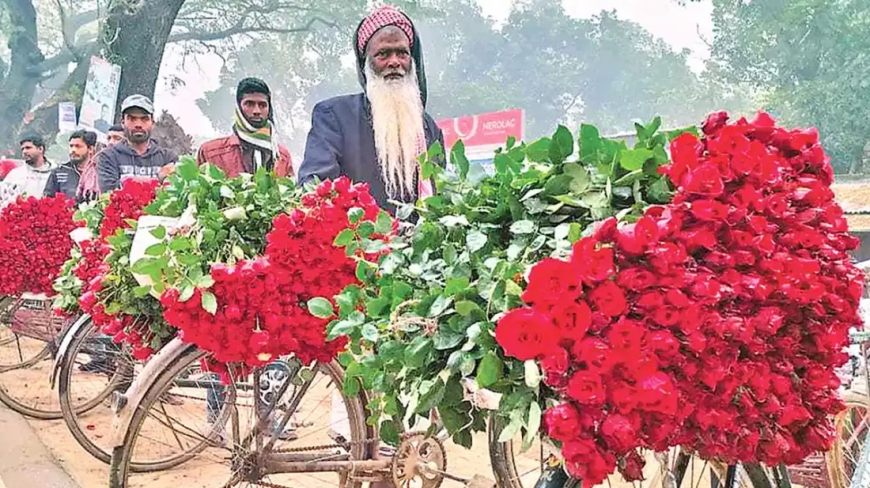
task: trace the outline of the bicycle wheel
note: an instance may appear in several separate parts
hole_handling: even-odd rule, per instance
[[[190,378],[188,371],[205,355],[192,345],[180,351],[166,368],[156,376],[139,403],[126,406],[133,412],[130,422],[111,458],[110,488],[129,488],[149,485],[158,475],[163,482],[169,477],[181,486],[228,487],[241,484],[257,486],[256,482],[236,480],[242,470],[252,468],[247,462],[262,448],[261,437],[253,441],[249,436],[256,421],[257,396],[249,378],[240,378],[228,385],[222,385],[212,380]],[[340,455],[356,460],[369,459],[367,439],[374,438],[374,430],[365,426],[364,395],[346,396],[337,392],[343,380],[343,372],[337,362],[319,366],[310,379],[305,380],[306,388],[293,389],[291,404],[295,403],[292,435],[282,438],[285,432],[275,432],[275,452],[288,449],[319,453],[328,448],[325,459]],[[186,456],[186,463],[169,472],[132,475],[133,461],[138,461],[184,439],[200,443],[202,448]],[[361,488],[361,482],[333,473],[299,473],[284,475],[257,476],[259,480],[275,483],[289,483],[293,486],[340,486],[350,488]],[[346,420],[347,438],[335,434],[343,428],[329,413],[333,394],[339,395],[342,412]],[[231,411],[229,428],[223,421],[210,419],[214,404],[218,404]],[[181,397],[189,411],[168,406],[161,400],[169,395]],[[172,427],[171,442],[157,438],[167,425]],[[296,372],[289,377],[297,378]]]
[[[64,319],[53,316],[48,301],[36,299],[15,298],[5,301],[7,305],[0,314],[4,323],[0,325],[0,401],[13,410],[23,415],[39,419],[52,420],[62,418],[58,397],[53,391],[48,380],[53,364],[53,356],[57,331],[63,327]]]
[[[498,488],[578,488],[582,485],[580,481],[552,475],[551,472],[556,453],[545,444],[538,441],[524,454],[520,449],[521,441],[519,437],[507,442],[498,441],[505,424],[498,415],[492,414],[488,431],[490,457]],[[726,477],[727,466],[718,463],[703,461],[676,448],[665,454],[647,453],[644,471],[645,481],[639,482],[641,486],[658,487],[663,486],[663,477],[673,475],[676,487],[684,486],[690,488],[701,486],[710,486],[712,477],[724,481]],[[745,488],[775,488],[773,480],[764,468],[757,465],[741,465],[737,471],[736,485]],[[602,486],[621,486],[626,484],[618,473],[609,477]],[[549,476],[553,481],[543,480]],[[637,487],[636,483],[630,485]]]
[[[132,382],[137,361],[121,347],[113,343],[112,339],[101,335],[99,329],[92,321],[75,332],[63,358],[58,377],[58,389],[60,405],[64,421],[76,441],[90,454],[104,463],[108,463],[111,457],[110,436],[112,413],[108,399],[113,391],[124,391]]]
[[[870,430],[870,399],[866,395],[850,392],[843,399],[846,406],[845,410],[836,416],[835,423],[836,441],[826,455],[827,467],[831,480],[831,488],[849,488],[852,484],[852,479],[859,466],[863,451],[865,450]]]

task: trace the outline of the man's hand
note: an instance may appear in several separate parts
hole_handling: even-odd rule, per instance
[[[175,163],[171,163],[164,166],[160,169],[159,176],[159,180],[162,181],[175,172]]]

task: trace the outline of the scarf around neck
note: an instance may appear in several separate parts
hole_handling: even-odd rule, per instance
[[[273,126],[271,121],[267,120],[263,127],[256,128],[249,123],[243,115],[238,105],[235,107],[234,120],[234,130],[239,139],[255,147],[254,167],[255,171],[261,167],[266,159],[263,155],[263,151],[267,151],[271,153],[275,167],[280,156],[277,144],[272,137],[272,130]]]

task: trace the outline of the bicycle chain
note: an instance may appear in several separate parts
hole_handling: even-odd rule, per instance
[[[279,453],[283,453],[304,452],[321,450],[325,449],[353,447],[363,445],[372,444],[376,442],[380,442],[380,439],[369,438],[359,441],[348,441],[343,444],[328,444],[303,447],[293,447],[289,448],[273,449],[272,452]],[[425,431],[413,431],[404,433],[400,437],[400,441],[403,441],[412,436],[420,434],[426,435]]]

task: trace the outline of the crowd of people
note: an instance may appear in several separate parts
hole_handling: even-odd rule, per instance
[[[418,157],[435,142],[443,143],[443,134],[426,110],[427,84],[419,35],[411,19],[395,6],[386,5],[376,9],[360,22],[352,39],[362,93],[329,98],[315,105],[303,160],[296,176],[289,151],[276,141],[274,112],[270,89],[265,81],[253,78],[242,79],[237,87],[232,134],[202,144],[197,155],[198,161],[213,163],[231,177],[265,168],[285,177],[296,177],[301,184],[347,175],[352,181],[367,183],[380,206],[392,212],[396,202],[411,202],[432,194],[433,182],[421,179]],[[105,143],[99,143],[95,132],[80,130],[69,136],[69,160],[59,166],[45,159],[45,142],[38,136],[23,136],[19,142],[24,164],[10,170],[1,183],[8,195],[52,196],[61,193],[82,203],[118,188],[125,179],[161,179],[171,174],[178,156],[152,139],[154,106],[150,98],[134,93],[121,102],[120,125],[98,127],[107,134]]]
[[[426,113],[427,89],[420,39],[411,19],[396,7],[387,5],[377,9],[360,22],[352,40],[362,92],[321,101],[313,108],[312,123],[298,177],[300,183],[346,175],[355,181],[368,183],[381,207],[392,210],[396,201],[407,202],[432,193],[432,183],[419,178],[418,156],[435,141],[443,143],[443,137],[433,118]],[[44,141],[36,134],[20,138],[20,148],[24,163],[17,166],[4,162],[0,175],[7,197],[23,194],[37,196],[63,194],[80,202],[92,200],[102,193],[116,189],[125,178],[162,179],[172,172],[178,156],[152,138],[154,106],[148,96],[133,94],[122,100],[119,125],[99,127],[105,134],[105,142],[98,142],[96,132],[79,130],[68,136],[69,160],[58,165],[46,159]],[[263,79],[247,78],[238,83],[232,134],[203,143],[196,156],[200,163],[210,162],[232,177],[264,167],[286,177],[295,177],[290,151],[276,142],[274,110],[269,87]]]

